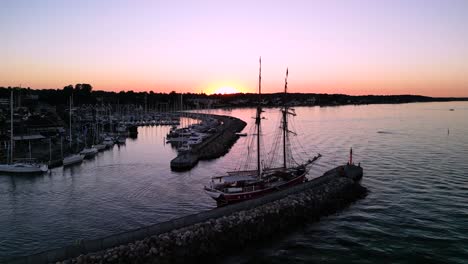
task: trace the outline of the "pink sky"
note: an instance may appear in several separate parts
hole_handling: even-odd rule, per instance
[[[431,1],[414,0],[374,1],[370,0],[328,1],[230,1],[119,1],[69,1],[47,0],[43,1],[5,0],[0,11],[0,86],[19,86],[37,88],[61,88],[67,84],[90,83],[97,90],[124,90],[166,92],[202,92],[211,93],[222,87],[232,87],[242,92],[255,92],[257,88],[258,57],[262,56],[263,92],[279,92],[283,86],[285,69],[289,66],[289,86],[291,92],[366,94],[418,94],[432,96],[468,96],[468,2],[463,0]]]

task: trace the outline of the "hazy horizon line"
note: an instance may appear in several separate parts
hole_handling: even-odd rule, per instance
[[[101,92],[118,93],[122,92],[127,93],[127,92],[142,93],[148,93],[152,92],[156,94],[169,94],[173,92],[177,94],[186,94],[205,95],[210,96],[215,95],[219,96],[240,95],[252,95],[258,93],[248,92],[226,93],[209,93],[199,92],[201,93],[193,92],[185,92],[175,91],[167,92],[150,90],[148,91],[135,91],[134,89],[113,91],[115,90],[108,91],[110,90],[94,89],[94,86],[92,92]],[[355,97],[362,96],[418,96],[432,98],[447,98],[464,99],[468,99],[468,97],[460,96],[432,96],[420,94],[365,94],[357,94],[335,93],[306,92],[290,92],[287,94],[304,94],[309,95],[313,94],[320,95],[334,95],[357,96]],[[63,90],[63,88],[38,88],[15,86],[0,86],[0,88],[7,89],[11,88],[16,89],[46,90]],[[268,95],[281,94],[284,92],[266,92],[261,95]]]

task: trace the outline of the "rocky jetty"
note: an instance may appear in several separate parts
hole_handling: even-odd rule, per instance
[[[191,117],[200,119],[204,117],[210,117],[218,119],[222,123],[217,132],[198,145],[194,145],[192,149],[189,153],[184,153],[179,155],[171,161],[170,165],[172,170],[179,171],[189,170],[195,166],[198,162],[200,160],[212,159],[220,157],[226,154],[238,138],[239,136],[235,134],[241,131],[246,126],[245,122],[237,118],[227,116],[200,114],[192,114]]]
[[[321,217],[335,212],[366,195],[367,190],[359,184],[358,178],[362,177],[362,169],[346,166],[340,166],[328,172],[318,181],[310,181],[302,186],[303,191],[288,195],[282,198],[246,210],[242,210],[170,231],[155,235],[127,244],[114,247],[103,251],[79,256],[59,263],[183,263],[190,259],[191,261],[200,260],[220,254],[226,255],[252,242],[273,237],[283,231],[311,221],[316,221]]]

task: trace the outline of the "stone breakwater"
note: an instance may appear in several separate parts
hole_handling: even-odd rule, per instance
[[[189,261],[201,260],[221,254],[226,255],[252,242],[273,237],[281,232],[307,222],[319,220],[320,217],[330,214],[365,196],[367,190],[352,179],[347,177],[341,177],[336,173],[325,182],[275,201],[270,202],[251,209],[238,211],[218,218],[205,221],[157,235],[150,236],[136,242],[118,246],[99,252],[80,256],[59,263],[181,263]]]
[[[236,133],[241,131],[246,125],[246,123],[240,119],[227,116],[200,114],[192,114],[190,117],[199,119],[205,117],[210,117],[215,118],[222,122],[222,124],[218,129],[218,131],[203,142],[194,146],[190,152],[179,155],[171,161],[171,169],[178,171],[188,170],[194,167],[200,159],[201,160],[212,159],[220,157],[226,154],[238,138]]]
[[[235,133],[242,131],[246,124],[245,122],[239,119],[231,117],[225,116],[214,116],[223,123],[222,127],[219,132],[205,142],[201,143],[199,146],[195,146],[194,151],[198,156],[200,160],[212,159],[220,157],[226,154],[229,150],[231,146],[235,143],[238,137]]]

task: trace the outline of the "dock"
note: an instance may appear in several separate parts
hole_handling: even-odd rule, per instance
[[[198,162],[199,158],[196,154],[189,152],[191,153],[184,153],[179,155],[171,161],[170,165],[173,170],[182,171],[189,170],[195,166]]]
[[[350,165],[343,165],[330,170],[321,176],[302,184],[255,199],[190,215],[153,225],[99,239],[82,241],[73,245],[12,260],[8,263],[22,264],[37,263],[167,263],[185,263],[189,258],[191,262],[213,259],[217,254],[228,255],[254,242],[266,239],[270,239],[280,233],[320,219],[322,217],[333,213],[366,196],[368,190],[359,183],[363,175],[363,170],[360,166]]]
[[[192,113],[189,117],[199,119],[209,117],[217,119],[222,123],[215,133],[201,143],[196,145],[187,153],[180,154],[170,162],[171,169],[177,171],[182,171],[189,170],[197,164],[199,160],[204,160],[217,158],[226,154],[239,137],[238,132],[242,131],[246,124],[245,122],[237,118],[219,115],[199,114]]]

